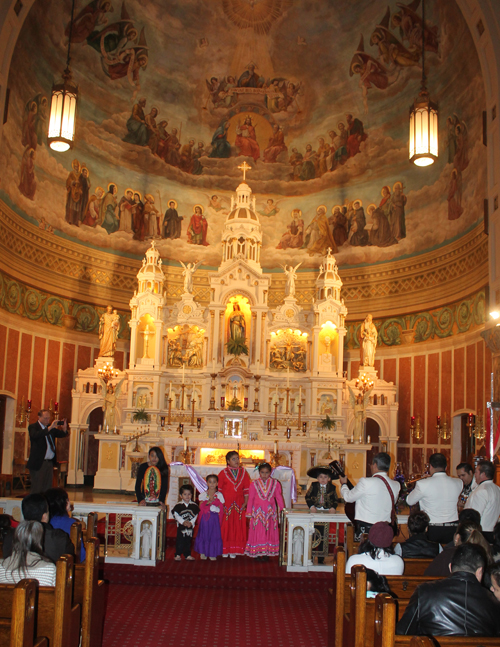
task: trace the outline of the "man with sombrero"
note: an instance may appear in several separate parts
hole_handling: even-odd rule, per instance
[[[331,481],[338,477],[330,466],[314,466],[308,470],[307,475],[318,480],[311,484],[305,495],[306,502],[309,508],[312,513],[321,512],[335,513],[336,508],[338,504],[338,500],[335,487]],[[312,556],[318,556],[318,564],[324,564],[324,556],[328,554],[328,523],[319,523],[314,525],[315,529],[315,536],[313,540],[313,545]]]

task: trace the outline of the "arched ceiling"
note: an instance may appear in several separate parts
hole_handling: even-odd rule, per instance
[[[46,147],[47,96],[65,66],[70,2],[54,0],[34,3],[18,39],[9,75],[10,100],[0,153],[0,196],[19,213],[59,237],[120,255],[141,256],[154,235],[163,258],[197,260],[210,267],[220,264],[220,235],[232,195],[242,175],[238,168],[244,160],[252,166],[247,179],[255,194],[263,230],[262,264],[269,269],[291,261],[313,268],[334,239],[340,268],[402,260],[447,245],[471,230],[481,218],[486,185],[486,158],[482,140],[483,83],[474,43],[454,0],[427,1],[426,64],[429,91],[440,106],[440,155],[438,163],[423,170],[407,163],[408,109],[420,89],[422,28],[420,2],[300,2],[289,0],[197,0],[126,2],[77,2],[72,40],[72,69],[80,90],[76,146],[71,153],[55,154]],[[191,218],[196,204],[203,206],[204,219]],[[127,188],[139,196],[135,205],[126,201]],[[164,215],[172,199],[177,216],[170,212],[164,229]]]

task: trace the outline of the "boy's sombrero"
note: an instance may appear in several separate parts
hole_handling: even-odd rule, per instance
[[[317,479],[320,474],[325,474],[331,477],[332,480],[336,480],[339,478],[338,476],[329,465],[319,465],[311,468],[306,472],[309,477]]]

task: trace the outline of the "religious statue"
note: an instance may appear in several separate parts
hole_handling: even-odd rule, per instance
[[[293,556],[292,560],[292,564],[298,566],[302,566],[303,564],[304,535],[304,530],[302,527],[298,527],[293,530],[292,550]]]
[[[168,365],[174,367],[181,367],[183,364],[183,357],[181,345],[178,339],[169,339],[168,344]]]
[[[373,367],[374,365],[375,352],[376,348],[378,335],[376,327],[372,321],[372,315],[368,314],[361,326],[360,335],[361,333],[362,353],[362,365]]]
[[[202,261],[198,261],[194,263],[189,262],[186,266],[182,261],[179,261],[184,269],[182,273],[184,277],[184,294],[193,294],[193,275],[196,270]]]
[[[114,430],[116,426],[117,419],[116,412],[116,404],[121,392],[121,390],[125,377],[115,386],[111,383],[107,384],[101,379],[102,390],[105,395],[102,407],[104,414],[103,427],[105,431]]]
[[[229,318],[229,339],[227,345],[228,353],[232,354],[236,356],[243,354],[248,355],[248,349],[246,345],[246,324],[244,315],[241,310],[239,304],[235,303],[233,306],[233,311]]]
[[[296,272],[302,263],[298,263],[294,268],[291,264],[290,266],[285,265],[281,265],[287,278],[286,288],[285,293],[286,296],[295,297],[295,286]]]
[[[151,524],[147,523],[143,525],[143,529],[140,534],[141,540],[141,559],[151,559],[152,539],[152,533]]]
[[[117,339],[120,326],[120,318],[116,310],[113,310],[112,306],[108,305],[107,310],[101,317],[99,323],[99,334],[100,346],[99,357],[114,357]]]
[[[189,342],[186,352],[186,358],[188,367],[195,368],[201,368],[203,364],[202,354],[203,338],[201,334],[200,338],[194,337]]]
[[[147,324],[146,327],[142,333],[144,341],[144,350],[143,359],[149,358],[149,338],[154,334],[154,330],[150,330],[149,324]]]
[[[355,443],[362,443],[364,440],[364,423],[366,419],[366,407],[368,404],[370,392],[371,394],[371,389],[367,391],[364,395],[360,393],[356,396],[349,385],[349,402],[354,411],[354,423],[353,438]]]

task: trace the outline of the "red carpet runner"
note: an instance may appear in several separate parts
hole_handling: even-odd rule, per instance
[[[158,647],[162,646],[191,647],[260,647],[269,643],[276,647],[308,647],[327,643],[327,589],[332,580],[331,574],[290,574],[278,566],[276,558],[267,563],[259,563],[249,558],[239,557],[235,560],[220,559],[216,562],[174,562],[169,548],[167,560],[154,568],[105,564],[104,577],[109,581],[103,645],[107,647]]]

